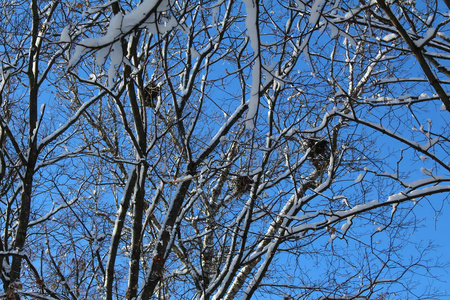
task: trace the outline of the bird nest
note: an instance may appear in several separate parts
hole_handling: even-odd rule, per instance
[[[144,106],[149,107],[155,107],[155,103],[161,91],[161,87],[155,83],[153,82],[149,82],[145,87],[143,91],[144,101]]]
[[[305,138],[303,141],[303,145],[304,151],[311,149],[309,154],[310,156],[315,158],[324,157],[329,157],[330,151],[329,141],[322,139],[309,138]]]
[[[305,152],[310,149],[308,156],[308,158],[317,169],[323,169],[327,165],[328,165],[331,153],[330,145],[328,141],[323,139],[309,138],[304,138],[302,147]]]
[[[231,177],[230,182],[230,186],[234,193],[239,196],[249,192],[251,189],[253,181],[251,177],[249,176],[237,175],[235,175]]]

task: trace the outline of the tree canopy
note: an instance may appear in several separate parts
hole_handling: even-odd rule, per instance
[[[433,246],[413,239],[425,204],[441,207],[447,203],[450,186],[449,146],[450,2],[433,0],[312,1],[220,0],[115,0],[109,1],[7,0],[1,1],[0,58],[0,258],[1,298],[14,299],[377,299],[441,297],[424,281],[442,264],[433,258]]]

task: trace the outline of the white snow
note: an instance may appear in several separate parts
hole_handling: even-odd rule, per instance
[[[60,40],[60,42],[64,42],[68,43],[72,41],[71,40],[69,33],[69,26],[66,26],[61,33]]]
[[[247,14],[245,23],[247,31],[247,35],[250,39],[252,49],[256,54],[258,51],[259,46],[258,25],[258,19],[257,8],[253,2],[252,0],[244,0],[244,1],[246,8],[246,14]]]
[[[354,206],[350,211],[359,211],[367,209],[373,206],[375,206],[379,204],[380,203],[376,200],[373,200],[369,202],[368,203]]]
[[[43,103],[40,108],[40,114],[43,115],[46,107],[46,105],[47,104]]]
[[[244,0],[246,7],[246,11],[247,15],[245,24],[247,29],[247,34],[250,38],[251,46],[254,52],[255,61],[252,67],[252,81],[251,92],[246,119],[245,125],[246,129],[251,130],[255,128],[255,117],[258,111],[259,101],[259,95],[261,79],[261,64],[259,50],[258,18],[257,8],[252,0]]]
[[[123,55],[122,48],[122,46],[120,42],[115,42],[117,43],[114,43],[111,49],[111,61],[110,66],[108,72],[108,88],[112,88],[114,84],[114,78],[116,74],[116,66],[118,66],[121,64]]]
[[[419,96],[419,99],[424,99],[429,97],[429,95],[425,93],[421,93]]]
[[[112,0],[100,5],[94,6],[89,8],[86,12],[86,14],[94,14],[103,10],[108,7],[112,4],[118,1],[119,0]]]
[[[70,67],[78,61],[79,57],[87,51],[87,48],[81,45],[77,45],[74,53],[70,59],[68,63],[68,67]]]
[[[397,38],[398,35],[396,33],[393,33],[389,34],[383,37],[382,40],[385,42],[390,42],[396,38]]]
[[[422,77],[413,77],[405,78],[399,77],[395,77],[393,78],[384,78],[378,81],[380,83],[392,83],[405,81],[413,81],[424,82],[428,80]]]
[[[354,216],[351,216],[347,218],[347,222],[342,225],[341,227],[341,231],[345,232],[344,233],[344,235],[347,230],[348,232],[348,230],[353,223],[352,218],[353,220]]]
[[[362,181],[365,175],[362,173],[360,173],[356,179],[353,181],[356,183],[358,183]]]
[[[379,232],[380,232],[386,227],[382,226],[378,226],[377,228],[376,226],[376,231]]]
[[[253,72],[253,77],[252,84],[251,93],[248,110],[246,118],[247,119],[245,125],[246,129],[247,129],[251,130],[255,128],[255,122],[254,118],[256,115],[258,110],[259,102],[259,76],[255,76],[257,72]]]
[[[218,20],[219,5],[217,5],[212,9],[211,16],[211,24],[217,24]]]
[[[95,48],[108,48],[111,44],[111,55],[115,57],[111,59],[111,64],[113,68],[122,62],[122,58],[118,59],[118,58],[122,53],[115,44],[119,44],[120,37],[129,34],[134,28],[147,19],[150,13],[158,2],[158,0],[144,0],[140,5],[130,12],[125,15],[119,13],[113,16],[110,21],[107,32],[104,36],[97,38],[88,38],[80,42],[70,60],[69,59],[68,67],[70,67],[77,62],[81,55],[82,55],[90,49]],[[104,62],[105,58],[103,55],[106,53],[104,52],[97,57],[98,62]],[[60,38],[67,39],[67,31],[65,27]],[[174,26],[173,21],[165,25],[167,27]],[[92,9],[99,9],[108,4],[103,5]],[[108,73],[110,75],[114,72],[110,69]],[[111,77],[109,77],[107,82],[111,83]],[[109,4],[116,1],[110,1]]]
[[[124,16],[120,13],[118,13],[111,18],[109,26],[107,32],[105,36],[99,39],[101,41],[109,43],[115,40],[121,34],[122,30],[122,23]]]
[[[440,140],[439,137],[434,137],[436,138],[431,139],[425,144],[420,146],[422,150],[427,151],[433,146]]]
[[[434,186],[426,187],[425,188],[414,190],[407,193],[403,192],[396,194],[392,195],[388,198],[388,202],[405,200],[408,199],[427,196],[428,195],[439,193],[448,193],[450,190],[450,185],[438,185]]]
[[[421,167],[420,170],[423,174],[430,176],[432,176],[432,172],[433,168],[429,168],[429,169]]]
[[[342,203],[348,207],[350,207],[350,205],[347,198],[343,198],[341,201]]]
[[[337,26],[330,22],[329,24],[328,22],[328,27],[330,30],[331,31],[330,36],[332,38],[336,37],[339,33],[339,28]]]
[[[140,5],[130,12],[126,14],[123,18],[122,30],[127,31],[134,27],[140,22],[147,17],[147,16],[157,3],[159,1],[155,0],[144,0]]]
[[[98,66],[103,66],[108,56],[110,51],[110,47],[106,47],[99,49],[96,54],[95,62],[97,65]]]
[[[415,42],[416,46],[419,48],[423,47],[424,43],[425,44],[436,35],[436,28],[429,28],[427,31],[426,36],[416,41]]]
[[[392,206],[391,216],[393,216],[395,213],[397,209],[398,205],[398,203],[394,203]]]
[[[198,51],[193,47],[190,48],[192,58],[198,58],[200,55]]]
[[[329,238],[328,243],[330,243],[337,237],[336,234],[333,234],[330,236],[330,240]]]
[[[311,8],[311,10],[309,20],[309,24],[315,25],[320,17],[321,11],[324,4],[325,0],[316,0]]]

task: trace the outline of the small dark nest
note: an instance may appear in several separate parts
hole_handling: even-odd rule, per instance
[[[251,177],[249,176],[236,175],[231,177],[230,182],[230,186],[234,193],[239,196],[249,192],[251,188],[253,181]]]
[[[308,158],[317,170],[322,170],[328,165],[331,154],[330,146],[328,140],[309,138],[305,138],[303,141],[303,145],[304,151],[311,149],[308,155]]]
[[[144,100],[144,106],[149,107],[155,107],[157,98],[159,96],[161,89],[162,88],[153,82],[149,82],[145,87],[143,92]]]
[[[329,157],[330,153],[330,151],[329,142],[325,140],[321,139],[322,140],[311,138],[305,138],[303,141],[304,145],[303,146],[305,150],[305,151],[310,148],[311,150],[309,154],[310,156],[314,158],[318,158],[323,157],[321,158]]]

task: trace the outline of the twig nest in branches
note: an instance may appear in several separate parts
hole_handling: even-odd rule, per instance
[[[144,100],[144,106],[149,107],[154,107],[158,96],[160,94],[161,88],[160,86],[153,82],[149,82],[145,87],[143,92]]]
[[[305,152],[310,149],[308,156],[309,159],[312,163],[317,169],[321,169],[328,164],[331,153],[329,142],[327,140],[316,138],[304,138],[302,142],[302,147]]]
[[[240,196],[250,191],[253,181],[251,177],[250,176],[236,175],[231,177],[230,182],[230,186],[233,191],[236,195]]]
[[[310,153],[308,154],[312,157],[318,157],[322,156],[325,157],[329,157],[330,153],[329,141],[323,139],[309,138],[304,138],[302,142],[302,147],[305,152],[309,149],[311,149]]]

